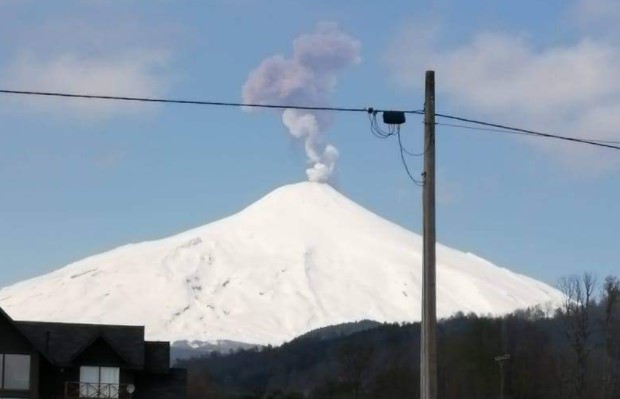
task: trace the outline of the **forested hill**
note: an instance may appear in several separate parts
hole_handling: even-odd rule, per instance
[[[548,399],[553,398],[620,398],[620,306],[617,297],[610,302],[605,294],[597,301],[591,292],[590,300],[568,302],[563,309],[553,311],[534,308],[499,318],[460,314],[441,322],[438,329],[439,379],[440,398],[498,398],[500,386],[500,369],[494,357],[508,353],[511,357],[504,365],[506,398]],[[206,357],[182,361],[178,364],[189,369],[191,399],[208,398],[390,398],[419,397],[419,324],[385,324],[373,326],[367,324],[358,333],[349,325],[342,334],[332,333],[310,334],[276,348],[270,347],[241,351],[228,355],[214,353]]]

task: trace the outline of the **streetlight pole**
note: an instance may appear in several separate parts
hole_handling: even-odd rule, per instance
[[[510,355],[508,354],[503,354],[505,355],[496,356],[494,359],[498,364],[500,368],[500,399],[504,399],[504,363],[510,359]]]

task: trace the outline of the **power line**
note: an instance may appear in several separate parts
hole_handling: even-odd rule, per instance
[[[313,111],[350,112],[364,112],[376,116],[377,113],[387,111],[370,108],[342,107],[316,106],[307,106],[287,104],[270,104],[193,100],[123,96],[115,96],[80,94],[59,92],[25,91],[0,89],[0,93],[9,94],[87,99],[93,99],[176,104],[185,104],[209,106],[240,107],[276,109],[293,109]],[[547,133],[477,120],[445,114],[435,113],[436,117],[460,121],[493,128],[493,129],[476,128],[471,126],[443,124],[443,125],[466,129],[498,132],[502,133],[519,134],[556,139],[613,149],[620,150],[620,142],[615,141],[579,138]],[[374,122],[373,133],[383,138],[398,134],[395,130],[382,131],[376,121],[371,120],[371,124]],[[405,110],[401,113],[423,115],[423,110]],[[403,153],[410,154],[405,148]]]
[[[414,177],[411,171],[405,158],[405,150],[402,143],[401,136],[400,125],[397,128],[397,134],[398,142],[400,153],[401,161],[407,174],[412,181],[419,187],[424,187],[424,180],[419,180]]]
[[[531,136],[531,134],[526,134],[504,129],[492,128],[487,128],[476,126],[461,125],[459,124],[444,123],[436,122],[436,125],[441,126],[459,128],[480,131],[497,132],[502,133],[517,134],[521,134]]]
[[[497,132],[502,133],[522,135],[529,136],[537,136],[537,134],[528,133],[517,131],[505,129],[493,128],[487,128],[476,126],[461,125],[459,124],[441,123],[437,122],[436,125],[450,127],[472,130],[479,131]],[[582,139],[596,143],[611,144],[616,144],[620,145],[620,141],[607,140],[599,139]],[[580,140],[583,138],[574,138]]]
[[[495,129],[488,129],[478,128],[470,126],[443,124],[443,125],[474,130],[492,131],[497,132],[513,134],[518,134],[556,139],[573,142],[608,148],[618,150],[620,150],[620,145],[614,145],[619,143],[610,141],[572,137],[553,134],[530,130],[476,120],[450,115],[436,113],[435,116],[443,118],[465,122],[477,125],[490,127]]]
[[[24,91],[0,89],[0,93],[11,94],[41,96],[71,98],[113,100],[141,102],[180,104],[185,104],[211,106],[242,107],[257,108],[284,109],[292,109],[316,111],[355,112],[369,112],[369,108],[338,107],[318,106],[305,106],[285,104],[273,104],[251,103],[211,101],[174,99],[154,98],[119,96],[94,95],[57,92]],[[409,114],[420,114],[422,111],[414,110],[400,111]],[[386,110],[374,110],[378,112],[383,112]]]
[[[0,93],[9,94],[55,97],[91,99],[112,100],[141,102],[183,104],[210,106],[241,107],[276,109],[294,109],[314,111],[355,112],[377,113],[387,111],[370,108],[342,107],[314,106],[306,106],[287,104],[270,104],[212,101],[156,98],[125,96],[115,96],[80,94],[59,92],[25,91],[0,89]],[[493,131],[504,133],[520,134],[557,139],[613,149],[620,150],[620,141],[615,141],[579,138],[541,132],[481,121],[467,118],[444,114],[436,113],[436,117],[451,119],[478,125],[491,127],[496,129],[475,129],[469,126],[457,125],[452,125],[452,127],[480,130]],[[423,114],[423,110],[404,110],[404,114]],[[381,132],[379,128],[379,136],[388,136],[395,135],[396,131]],[[449,127],[449,124],[442,124]]]
[[[405,154],[416,156],[424,155],[413,153],[404,148],[400,136],[400,127],[389,126],[387,131],[382,130],[376,120],[376,114],[387,111],[373,108],[334,107],[322,106],[305,106],[285,104],[268,104],[194,100],[138,97],[128,96],[114,96],[100,95],[80,94],[59,92],[25,91],[0,89],[0,93],[7,94],[70,98],[127,101],[157,103],[180,104],[211,106],[238,107],[263,108],[272,109],[293,109],[315,111],[350,112],[363,112],[368,114],[371,120],[371,129],[375,135],[382,138],[386,138],[394,135],[398,135],[398,141],[401,159],[408,176],[417,185],[423,185],[423,182],[414,178],[408,166],[405,158]],[[402,112],[405,114],[424,114],[423,110],[407,110]]]
[[[407,162],[405,154],[412,156],[421,156],[425,154],[426,150],[419,154],[411,152],[404,147],[401,136],[401,126],[397,125],[387,124],[387,130],[382,129],[377,119],[377,115],[379,111],[368,109],[368,115],[370,123],[371,131],[373,135],[381,139],[386,139],[396,135],[399,148],[399,152],[402,164],[410,180],[419,187],[424,187],[424,181],[415,178]]]

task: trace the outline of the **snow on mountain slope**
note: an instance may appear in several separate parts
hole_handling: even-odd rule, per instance
[[[328,185],[306,182],[279,188],[237,214],[213,223],[161,240],[128,245],[76,262],[56,271],[0,290],[0,305],[15,319],[131,324],[145,324],[148,339],[215,341],[223,339],[256,344],[278,344],[318,327],[365,319],[391,322],[420,320],[421,294],[421,237],[379,217],[349,200]],[[443,318],[458,311],[500,314],[539,303],[560,301],[561,296],[556,290],[542,283],[499,267],[473,255],[438,245],[438,315]]]

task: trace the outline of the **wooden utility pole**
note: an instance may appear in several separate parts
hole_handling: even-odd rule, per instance
[[[435,76],[434,71],[426,71],[425,102],[424,108],[425,112],[424,156],[423,215],[423,271],[421,337],[421,367],[420,371],[421,383],[421,399],[437,399],[437,360],[436,337],[436,245],[435,222]]]

